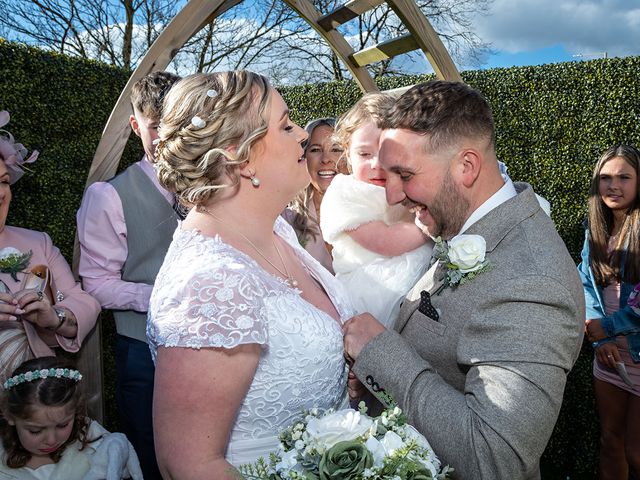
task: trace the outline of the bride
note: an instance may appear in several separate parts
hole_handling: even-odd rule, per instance
[[[277,436],[304,408],[339,408],[345,398],[346,370],[343,358],[341,324],[353,314],[335,279],[298,244],[294,231],[279,215],[294,196],[310,182],[301,145],[308,135],[289,119],[287,105],[265,77],[246,71],[191,75],[175,85],[165,99],[157,156],[159,181],[191,209],[185,220],[178,226],[151,295],[147,333],[156,367],[153,411],[156,453],[163,477],[185,479],[238,478],[233,466],[253,462],[277,448]]]

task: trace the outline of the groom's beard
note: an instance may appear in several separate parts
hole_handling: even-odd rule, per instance
[[[434,198],[433,202],[428,208],[430,214],[433,219],[434,227],[430,232],[433,237],[441,237],[446,240],[450,239],[459,234],[462,227],[468,216],[470,203],[461,193],[459,189],[453,181],[450,171],[448,170],[438,193]]]

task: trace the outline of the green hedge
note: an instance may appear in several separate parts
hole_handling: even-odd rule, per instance
[[[14,44],[0,39],[0,110],[8,110],[12,118],[7,129],[30,150],[36,149],[41,152],[38,161],[29,167],[34,174],[28,172],[12,187],[13,197],[7,223],[48,232],[54,243],[71,263],[75,233],[75,214],[79,206],[92,159],[103,129],[114,105],[131,73],[99,63],[72,58]],[[104,395],[108,429],[117,429],[114,389],[115,371],[113,357],[114,324],[110,313],[103,313],[101,322],[105,346],[103,350],[105,384]],[[139,159],[143,151],[133,136],[123,156],[121,168]]]
[[[527,181],[552,204],[553,220],[576,261],[580,252],[589,178],[596,159],[604,149],[614,143],[627,142],[638,144],[640,140],[640,99],[637,73],[640,69],[640,56],[541,66],[463,72],[464,80],[484,93],[493,107],[497,129],[498,156],[508,165],[511,178]],[[0,109],[8,109],[13,117],[9,128],[26,147],[41,149],[41,157],[33,167],[34,174],[28,174],[13,188],[14,198],[8,223],[49,232],[66,257],[71,259],[75,225],[75,217],[92,157],[109,114],[128,77],[127,72],[94,62],[69,58],[0,40]],[[542,462],[543,479],[595,478],[598,429],[591,382],[591,348],[585,343],[578,364],[570,374],[561,415]],[[351,81],[283,88],[282,93],[290,108],[292,119],[302,124],[313,118],[340,114],[356,102],[361,93]],[[105,335],[106,392],[108,425],[114,426],[112,360],[110,356],[113,333],[112,321],[103,324]],[[379,84],[382,90],[428,80],[429,76],[383,78]],[[121,168],[138,159],[142,151],[133,136],[124,156]]]

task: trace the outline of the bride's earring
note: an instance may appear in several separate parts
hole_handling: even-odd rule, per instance
[[[250,176],[251,184],[252,184],[254,188],[259,188],[260,184],[260,182],[259,178],[257,178],[253,172],[252,172]]]

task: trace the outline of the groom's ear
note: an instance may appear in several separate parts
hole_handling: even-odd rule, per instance
[[[473,149],[464,149],[459,158],[459,169],[461,177],[461,182],[465,188],[469,188],[473,186],[479,176],[482,164],[481,158],[478,152]]]

